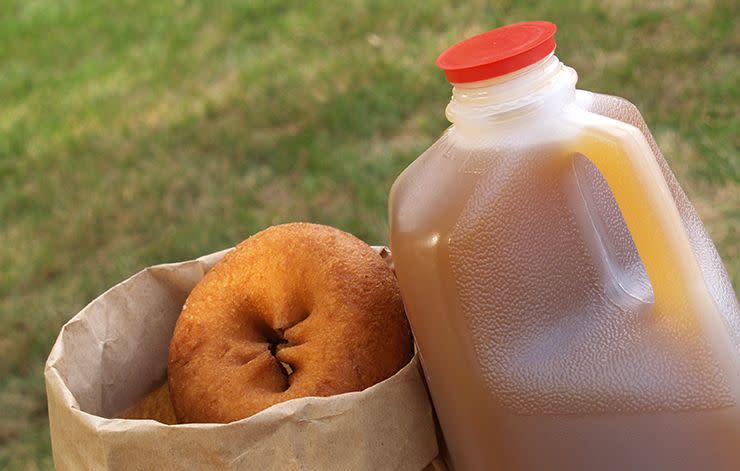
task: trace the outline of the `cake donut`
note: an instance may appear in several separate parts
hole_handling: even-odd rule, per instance
[[[226,423],[250,416],[276,403],[306,396],[327,396],[364,389],[391,376],[411,360],[412,341],[395,275],[380,256],[368,245],[349,234],[328,226],[304,223],[293,223],[271,227],[245,240],[213,267],[196,286],[187,299],[175,327],[169,350],[168,381],[171,400],[179,423],[208,422]]]
[[[177,423],[170,397],[167,383],[166,381],[149,393],[132,406],[126,409],[117,416],[117,418],[136,420],[142,420],[144,419],[155,420],[164,424],[173,425]]]

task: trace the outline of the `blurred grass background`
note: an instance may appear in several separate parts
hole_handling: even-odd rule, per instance
[[[265,0],[205,2],[178,1],[0,0],[0,469],[36,470],[52,468],[42,372],[44,360],[62,324],[101,291],[148,265],[190,258],[230,246],[263,227],[284,221],[307,220],[338,226],[374,244],[386,241],[386,197],[393,178],[434,140],[447,125],[443,113],[451,89],[433,63],[439,52],[460,39],[509,22],[544,18],[558,23],[558,57],[580,71],[579,87],[624,96],[637,104],[719,248],[737,290],[740,279],[740,192],[738,55],[740,43],[733,0],[665,1],[446,2],[430,0],[413,4],[386,0],[283,2]]]

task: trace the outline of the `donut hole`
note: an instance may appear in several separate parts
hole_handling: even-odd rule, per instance
[[[293,372],[293,369],[290,364],[286,363],[286,362],[279,360],[280,365],[284,372],[286,376],[290,376]]]
[[[289,347],[290,343],[284,336],[285,329],[277,329],[270,326],[265,322],[261,320],[255,324],[255,328],[259,335],[268,345],[268,350],[279,366],[282,371],[283,375],[287,378],[294,372],[294,368],[289,364],[277,358],[277,354],[282,348]]]
[[[286,378],[290,376],[294,373],[295,369],[292,364],[283,360],[279,354],[280,350],[285,348],[292,347],[302,342],[299,325],[310,316],[311,310],[304,307],[295,306],[296,310],[284,317],[284,322],[280,324],[280,327],[273,327],[261,318],[256,327],[259,335],[263,337],[268,344],[269,351],[279,365]],[[293,330],[298,326],[299,330]]]
[[[274,356],[276,356],[277,352],[284,346],[288,344],[288,341],[281,337],[277,338],[279,339],[268,339],[270,353]]]
[[[285,376],[290,376],[293,372],[292,366],[288,363],[283,361],[277,357],[277,354],[281,348],[289,347],[289,342],[281,336],[277,341],[271,341],[269,345],[269,349],[271,354],[278,362]]]

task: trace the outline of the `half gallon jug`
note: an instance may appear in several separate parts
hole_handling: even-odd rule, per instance
[[[624,99],[576,89],[577,74],[553,55],[555,26],[546,22],[527,22],[502,27],[463,41],[444,52],[437,61],[454,88],[446,114],[452,126],[396,179],[390,194],[390,240],[400,286],[452,464],[456,470],[523,470],[740,471],[740,310],[735,293],[710,238],[660,152],[637,108]]]

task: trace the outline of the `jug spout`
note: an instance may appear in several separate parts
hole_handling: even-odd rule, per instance
[[[562,63],[554,54],[551,54],[531,65],[508,74],[480,81],[461,83],[453,83],[453,91],[451,99],[446,109],[446,117],[462,131],[483,128],[487,131],[501,129],[501,122],[511,122],[524,117],[530,122],[533,113],[542,114],[555,113],[574,101],[577,78],[576,71]]]

